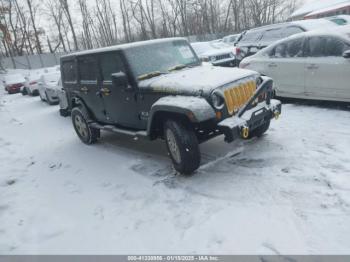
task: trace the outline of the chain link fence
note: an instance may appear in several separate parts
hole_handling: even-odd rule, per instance
[[[1,68],[4,69],[37,69],[45,67],[51,67],[59,64],[60,57],[65,54],[64,53],[60,53],[56,54],[48,53],[49,54],[28,55],[12,57],[2,57],[0,58]]]

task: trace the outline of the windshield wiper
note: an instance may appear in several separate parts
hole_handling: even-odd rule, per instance
[[[138,77],[138,80],[144,80],[159,76],[163,74],[167,74],[166,73],[158,71],[156,71],[142,75]]]
[[[169,72],[174,71],[180,70],[187,67],[187,65],[181,64],[174,66],[168,69]]]

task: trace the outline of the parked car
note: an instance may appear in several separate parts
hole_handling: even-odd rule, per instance
[[[210,63],[215,66],[219,66],[232,67],[237,66],[238,64],[236,60],[235,50],[233,47],[222,42],[198,42],[196,43],[192,43],[191,45],[194,50],[198,56],[203,62],[207,62]]]
[[[106,130],[121,134],[154,140],[159,138],[165,140],[169,154],[177,171],[183,174],[190,174],[199,167],[201,157],[198,144],[224,133],[226,142],[231,142],[240,137],[247,139],[262,136],[268,129],[272,118],[279,115],[281,111],[281,102],[271,99],[273,81],[269,78],[260,76],[257,72],[235,68],[228,68],[209,66],[203,66],[186,39],[180,38],[173,38],[128,44],[80,52],[61,57],[62,79],[63,87],[66,92],[71,110],[72,123],[79,138],[86,144],[94,144],[100,137],[100,130]]]
[[[39,86],[38,84],[43,73],[44,75],[45,71],[45,70],[40,69],[38,70],[33,70],[28,73],[29,74],[25,76],[25,80],[26,80],[24,85],[25,89],[25,92],[29,95],[35,96],[39,95]]]
[[[240,39],[237,44],[237,48],[239,48],[240,54],[238,58],[241,61],[243,58],[254,54],[260,50],[276,42],[277,41],[295,34],[325,28],[334,28],[338,27],[338,25],[326,19],[311,19],[309,20],[296,21],[290,22],[270,25],[257,28],[249,30],[244,33]]]
[[[242,34],[232,34],[234,35],[229,35],[223,38],[222,41],[227,44],[230,45],[235,46],[237,43],[241,35]]]
[[[350,15],[338,15],[336,16],[329,17],[325,18],[337,24],[338,25],[349,25],[350,23]]]
[[[23,75],[19,74],[8,74],[4,76],[2,82],[3,80],[3,86],[4,86],[6,91],[10,94],[13,94],[21,92],[22,87],[23,88],[25,81]]]
[[[345,26],[332,31],[324,30],[298,34],[278,42],[252,56],[245,59],[241,62],[240,67],[257,71],[262,74],[274,78],[276,91],[278,96],[285,97],[301,98],[321,100],[333,100],[350,102],[350,30],[350,26]]]
[[[42,75],[39,81],[39,94],[42,101],[46,101],[49,105],[54,105],[59,103],[58,93],[62,86],[60,78],[60,72],[55,71],[57,72],[53,72],[47,73]]]

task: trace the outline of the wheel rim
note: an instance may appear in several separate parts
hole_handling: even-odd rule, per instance
[[[74,121],[75,121],[75,125],[78,132],[81,137],[86,138],[88,137],[88,130],[86,122],[83,120],[81,116],[77,115],[76,114]]]
[[[176,163],[180,163],[181,161],[180,151],[177,143],[175,137],[174,133],[169,129],[166,132],[166,137],[169,150],[172,157]]]

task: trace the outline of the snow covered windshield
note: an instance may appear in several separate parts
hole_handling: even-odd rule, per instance
[[[125,50],[126,56],[128,60],[134,74],[138,77],[156,72],[167,73],[178,66],[188,66],[199,65],[200,62],[186,41],[174,41],[172,42],[165,42],[135,47]]]

